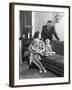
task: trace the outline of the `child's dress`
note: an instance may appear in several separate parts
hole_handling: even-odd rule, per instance
[[[48,44],[47,42],[45,45],[45,56],[49,56],[55,54],[54,50],[53,52],[50,44],[51,43]]]

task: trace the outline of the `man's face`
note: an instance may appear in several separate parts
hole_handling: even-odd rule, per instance
[[[47,25],[47,26],[49,29],[52,25],[52,23],[48,22]]]

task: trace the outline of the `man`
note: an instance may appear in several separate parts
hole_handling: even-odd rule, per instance
[[[54,25],[53,25],[51,20],[48,20],[47,25],[45,25],[43,26],[41,36],[42,40],[46,41],[44,40],[49,39],[51,42],[53,40],[52,35],[54,35],[58,41],[59,39],[59,38],[55,30],[55,29]]]

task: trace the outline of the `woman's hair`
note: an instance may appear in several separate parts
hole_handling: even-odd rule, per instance
[[[34,33],[34,38],[38,38],[40,32],[38,31]]]

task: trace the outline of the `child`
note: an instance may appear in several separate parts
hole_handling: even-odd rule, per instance
[[[54,55],[55,54],[54,50],[53,52],[50,44],[50,40],[48,39],[45,40],[45,45],[46,49],[45,52],[45,56]]]

